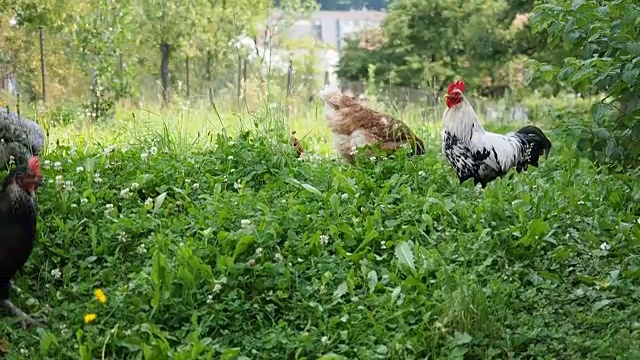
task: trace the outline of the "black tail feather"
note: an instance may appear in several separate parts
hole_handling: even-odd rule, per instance
[[[550,141],[542,131],[541,129],[535,126],[529,125],[522,128],[515,133],[523,135],[523,139],[531,148],[528,158],[517,166],[517,171],[519,172],[526,169],[529,164],[538,168],[540,156],[544,154],[546,160],[552,146]]]

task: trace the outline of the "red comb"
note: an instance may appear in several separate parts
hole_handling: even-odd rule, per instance
[[[448,94],[452,94],[454,90],[460,90],[463,94],[465,91],[465,89],[466,87],[464,82],[460,80],[453,82],[449,85],[448,90]]]
[[[34,156],[32,156],[28,161],[28,167],[32,169],[36,174],[39,174],[40,172],[40,166],[38,157]]]

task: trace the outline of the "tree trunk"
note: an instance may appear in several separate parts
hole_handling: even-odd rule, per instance
[[[168,105],[169,101],[169,69],[170,55],[171,49],[169,44],[165,42],[160,44],[161,56],[161,64],[160,68],[162,87],[163,105]]]

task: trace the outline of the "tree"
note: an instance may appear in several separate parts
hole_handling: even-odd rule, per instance
[[[490,77],[495,85],[506,80],[496,75],[510,57],[509,32],[498,25],[498,16],[506,6],[505,1],[487,2],[460,2],[456,0],[400,0],[389,6],[389,13],[383,25],[384,35],[383,43],[376,49],[362,49],[360,40],[348,41],[339,65],[338,75],[352,80],[367,78],[369,64],[376,63],[376,77],[384,82],[402,86],[421,87],[427,82],[434,82],[439,89],[455,77],[460,77],[479,83],[485,78]]]
[[[615,0],[604,3],[592,0],[560,0],[553,3],[540,5],[535,8],[532,20],[535,32],[548,32],[547,42],[551,48],[561,48],[580,55],[565,58],[560,64],[536,62],[535,70],[541,79],[553,85],[557,92],[564,88],[580,93],[597,91],[604,94],[604,99],[593,104],[590,118],[581,121],[569,116],[563,123],[578,140],[578,149],[587,154],[590,159],[597,163],[620,164],[627,166],[637,166],[640,162],[640,41],[638,37],[640,30],[640,4],[634,0]]]
[[[87,112],[92,119],[96,120],[111,116],[114,112],[116,101],[121,98],[129,95],[131,91],[128,72],[124,68],[124,64],[120,62],[122,53],[121,48],[128,38],[129,5],[127,1],[107,1],[103,1],[86,3],[86,7],[83,12],[76,12],[75,25],[73,29],[75,44],[80,51],[78,52],[79,62],[86,73],[90,78],[90,96],[87,107]]]
[[[160,74],[162,85],[162,90],[163,101],[165,105],[169,103],[169,70],[171,54],[189,47],[191,43],[198,42],[198,37],[206,32],[207,18],[214,10],[210,1],[206,0],[194,0],[185,2],[172,0],[136,0],[134,9],[136,18],[140,21],[139,38],[141,42],[157,48],[160,53]]]

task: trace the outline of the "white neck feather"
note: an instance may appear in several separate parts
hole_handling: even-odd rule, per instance
[[[469,141],[472,134],[484,133],[485,131],[480,122],[473,108],[463,96],[463,102],[445,110],[443,117],[443,132],[448,131],[462,141]]]

